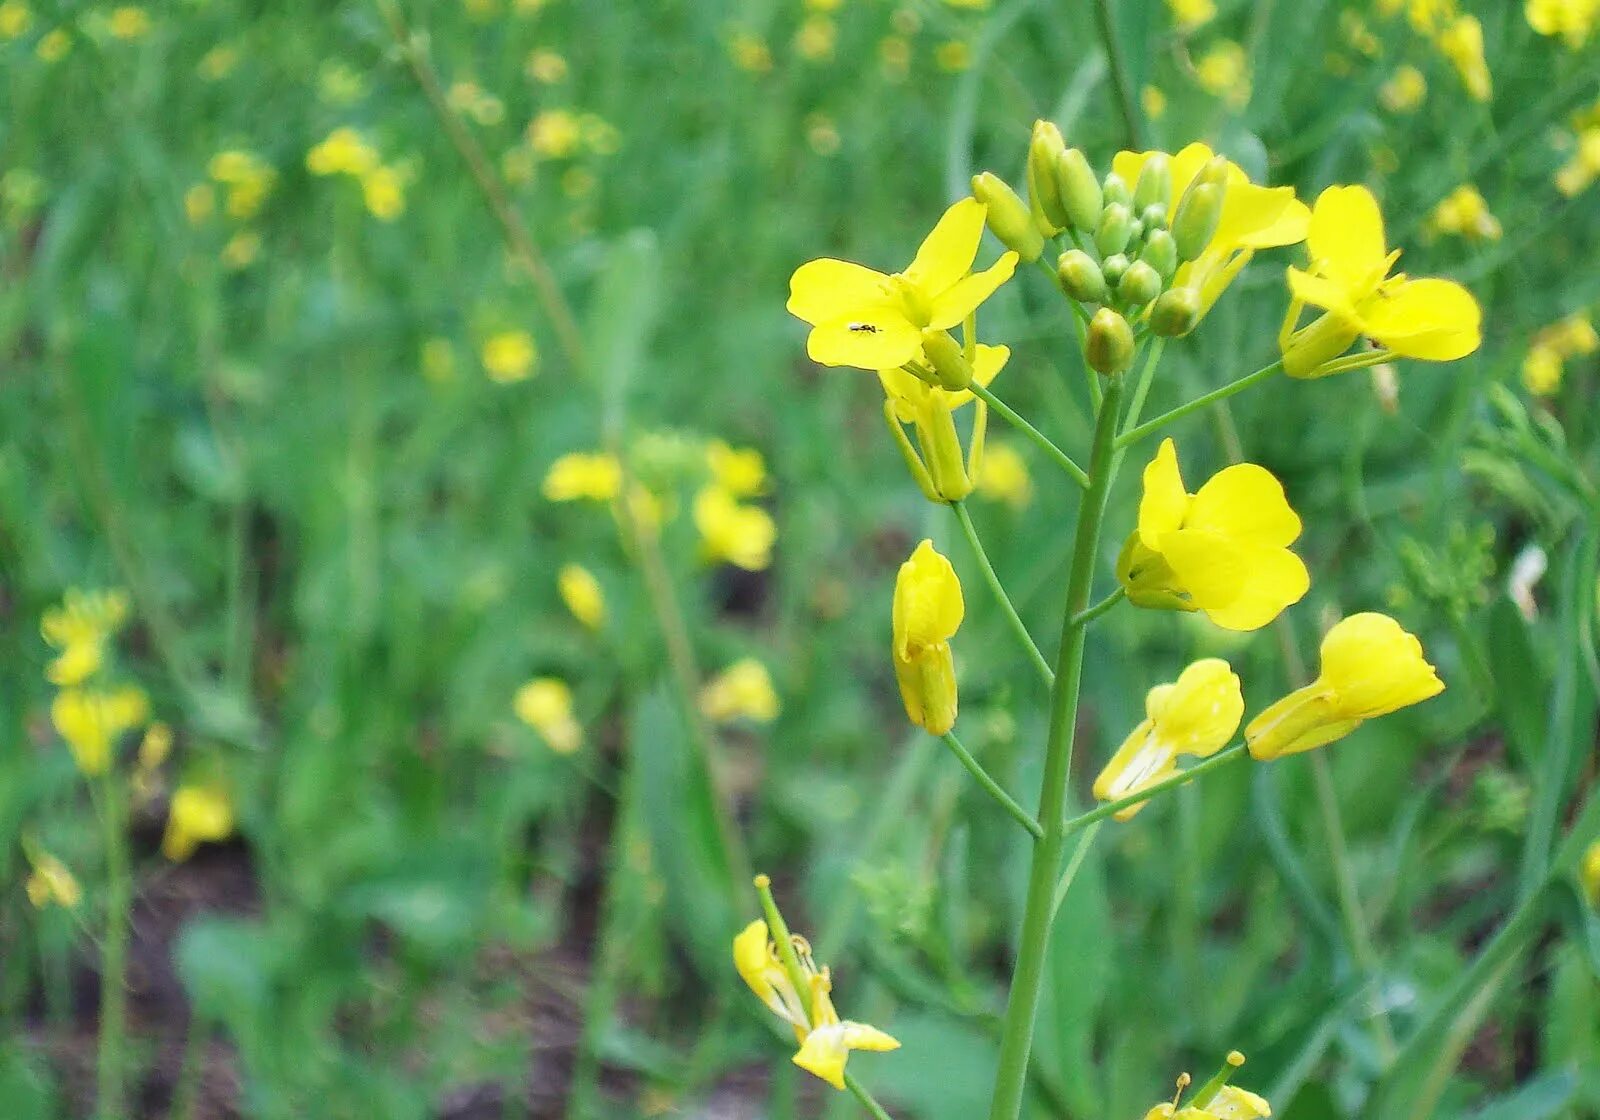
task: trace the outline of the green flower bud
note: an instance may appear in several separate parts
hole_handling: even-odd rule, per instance
[[[1176,243],[1171,233],[1164,229],[1157,228],[1150,231],[1146,236],[1144,245],[1139,258],[1153,267],[1163,281],[1169,281],[1175,273],[1178,263]]]
[[[1124,273],[1118,283],[1117,292],[1119,298],[1131,306],[1140,306],[1153,300],[1161,294],[1162,278],[1152,266],[1142,260],[1133,262]]]
[[[1166,227],[1167,217],[1167,207],[1165,203],[1153,203],[1140,210],[1138,216],[1141,223],[1146,230],[1152,230]]]
[[[1165,204],[1170,197],[1172,186],[1169,158],[1165,154],[1157,153],[1146,159],[1141,169],[1133,194],[1133,207],[1136,212],[1154,204]]]
[[[973,377],[973,368],[964,355],[962,347],[947,330],[929,328],[922,331],[922,344],[924,353],[935,372],[942,387],[949,390],[959,390],[967,388]]]
[[[1172,222],[1172,230],[1180,260],[1187,261],[1197,258],[1214,235],[1220,221],[1223,192],[1217,185],[1196,180],[1185,192]]]
[[[1101,186],[1083,153],[1074,147],[1064,151],[1055,158],[1055,173],[1059,196],[1065,213],[1072,227],[1091,232],[1097,225],[1104,202]]]
[[[1127,247],[1132,235],[1132,216],[1127,205],[1120,203],[1110,203],[1103,209],[1095,234],[1095,244],[1102,257],[1120,253]]]
[[[1201,302],[1199,294],[1193,289],[1185,287],[1171,289],[1161,295],[1151,309],[1149,323],[1151,329],[1157,336],[1172,338],[1184,336],[1195,328],[1201,318]]]
[[[1057,275],[1065,294],[1082,303],[1104,303],[1107,293],[1107,285],[1100,267],[1089,254],[1081,250],[1073,249],[1062,254],[1058,260]]]
[[[1043,237],[1027,206],[1011,187],[991,172],[985,172],[971,179],[972,195],[987,206],[987,226],[1004,245],[1017,253],[1022,260],[1031,263],[1040,257],[1043,246]]]
[[[1059,129],[1054,123],[1041,120],[1035,122],[1029,149],[1027,172],[1030,205],[1035,213],[1036,223],[1042,219],[1041,231],[1047,236],[1051,236],[1069,224],[1064,206],[1055,172],[1057,158],[1065,153],[1065,145]]]
[[[1102,307],[1093,317],[1089,325],[1085,346],[1085,357],[1090,367],[1103,374],[1110,375],[1120,373],[1130,365],[1134,356],[1135,342],[1131,327],[1123,316],[1110,308]]]
[[[1129,258],[1125,255],[1119,253],[1106,257],[1101,263],[1100,267],[1106,282],[1109,286],[1117,286],[1130,264]]]
[[[1132,201],[1132,192],[1124,180],[1114,172],[1106,174],[1103,182],[1102,191],[1103,199],[1105,204],[1119,203],[1126,206],[1130,205]]]
[[[1215,185],[1225,190],[1228,184],[1230,176],[1230,163],[1224,156],[1216,155],[1206,162],[1197,173],[1194,182],[1207,183]]]

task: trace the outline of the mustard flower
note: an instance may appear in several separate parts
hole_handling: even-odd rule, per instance
[[[248,151],[234,149],[219,152],[209,161],[207,170],[209,177],[226,188],[224,210],[230,218],[241,221],[247,220],[259,213],[276,182],[276,171],[260,157]]]
[[[931,383],[922,376],[899,368],[878,371],[885,394],[884,414],[890,430],[916,482],[930,501],[949,502],[964,499],[972,490],[975,476],[981,475],[987,418],[987,404],[977,399],[970,454],[964,459],[961,441],[954,422],[954,412],[976,399],[970,389],[948,390]],[[997,376],[1010,357],[1009,347],[976,345],[970,380],[985,387]],[[909,425],[917,440],[914,448],[902,428]]]
[[[1166,0],[1166,7],[1179,31],[1186,32],[1194,30],[1210,22],[1216,15],[1216,7],[1213,0]]]
[[[801,973],[799,980],[807,989],[803,995],[783,965],[765,920],[752,921],[733,941],[734,966],[751,990],[773,1013],[793,1027],[799,1047],[792,1060],[794,1064],[841,1090],[845,1089],[844,1072],[850,1050],[885,1052],[899,1048],[899,1041],[870,1025],[840,1019],[831,999],[832,982],[829,968],[815,965],[807,943],[797,935],[791,937]]]
[[[1153,84],[1146,84],[1141,91],[1141,105],[1146,116],[1153,121],[1161,119],[1165,115],[1168,105],[1167,96],[1161,88]]]
[[[1195,65],[1196,78],[1202,88],[1236,108],[1240,108],[1247,104],[1251,95],[1251,85],[1248,56],[1242,44],[1229,40],[1222,40],[1211,46]]]
[[[1137,528],[1123,547],[1116,574],[1134,604],[1150,608],[1204,611],[1213,623],[1227,630],[1250,631],[1264,626],[1309,590],[1309,575],[1302,561],[1288,547],[1301,533],[1301,521],[1287,503],[1281,484],[1269,471],[1255,464],[1236,464],[1216,474],[1191,496],[1185,488],[1172,439],[1165,439],[1144,472]]]
[[[1208,757],[1226,745],[1241,721],[1244,710],[1240,681],[1226,661],[1214,657],[1196,661],[1182,672],[1176,682],[1155,686],[1146,694],[1146,718],[1135,727],[1094,782],[1093,793],[1097,800],[1114,801],[1135,793],[1176,773],[1178,756]],[[1115,813],[1117,820],[1128,820],[1148,803],[1142,802]]]
[[[965,39],[951,39],[942,42],[935,48],[934,57],[935,63],[940,70],[949,73],[960,73],[971,67],[972,52],[970,44]]]
[[[727,43],[729,55],[737,68],[746,72],[756,74],[766,73],[772,69],[772,58],[770,48],[764,39],[756,33],[743,29],[732,32]]]
[[[805,263],[792,275],[788,311],[811,326],[807,354],[819,364],[877,371],[898,368],[921,354],[923,329],[947,330],[960,323],[1012,275],[1019,257],[1008,250],[987,271],[971,272],[985,224],[987,207],[968,197],[949,207],[903,274],[886,275],[854,263],[825,257]]]
[[[110,13],[106,28],[113,37],[122,40],[134,40],[142,37],[150,31],[152,22],[147,12],[141,7],[129,5],[115,7]]]
[[[1485,59],[1482,27],[1477,18],[1470,15],[1460,15],[1446,25],[1436,36],[1435,43],[1455,69],[1470,97],[1481,102],[1487,102],[1492,97],[1492,81]]]
[[[513,700],[513,709],[519,720],[539,733],[551,750],[559,754],[572,754],[581,747],[583,736],[582,729],[574,714],[571,688],[559,679],[546,677],[530,680],[518,689]]]
[[[574,452],[560,457],[549,467],[542,484],[542,494],[551,501],[589,500],[594,501],[611,501],[620,494],[622,479],[621,465],[610,454]]]
[[[310,149],[306,158],[307,169],[314,175],[323,176],[342,174],[359,177],[376,169],[379,164],[378,154],[354,128],[339,127]]]
[[[1545,36],[1560,35],[1569,50],[1579,50],[1600,22],[1600,0],[1527,0],[1524,10],[1527,21],[1534,31]]]
[[[1578,311],[1553,324],[1548,325],[1535,334],[1522,364],[1522,379],[1529,392],[1541,396],[1553,395],[1560,387],[1566,361],[1570,358],[1590,355],[1600,349],[1600,338],[1587,312]]]
[[[46,679],[56,685],[66,687],[79,685],[99,671],[103,664],[105,648],[110,638],[126,621],[129,600],[123,591],[99,591],[83,592],[73,589],[67,592],[60,606],[46,610],[41,617],[41,633],[45,641],[61,652],[46,668]]]
[[[1500,223],[1490,211],[1481,194],[1471,184],[1463,184],[1457,187],[1430,212],[1426,227],[1431,233],[1459,236],[1472,241],[1491,241],[1500,239],[1503,231]]]
[[[481,349],[481,361],[490,380],[503,384],[525,380],[535,372],[538,354],[533,339],[526,331],[508,330],[495,333],[485,340]]]
[[[837,24],[826,15],[814,14],[803,20],[794,40],[795,49],[800,56],[808,61],[818,63],[827,62],[833,58],[837,39]]]
[[[931,540],[924,539],[899,569],[893,595],[892,612],[893,663],[900,692],[910,721],[935,735],[943,735],[953,728],[957,713],[957,690],[953,657],[949,642],[963,621],[964,605],[960,582],[949,560],[934,549]]]
[[[208,183],[197,183],[187,189],[183,198],[183,204],[186,217],[190,224],[197,226],[202,225],[214,215],[216,207],[216,196],[214,188]]]
[[[1027,508],[1032,503],[1033,487],[1026,460],[1011,443],[989,442],[985,447],[980,468],[975,479],[976,492],[985,498],[1004,503],[1019,511]]]
[[[528,77],[541,84],[550,85],[559,83],[567,77],[569,70],[568,64],[564,57],[556,51],[548,49],[536,49],[529,54],[525,63],[524,70]]]
[[[51,708],[52,722],[58,734],[67,742],[79,771],[89,778],[105,774],[111,765],[114,747],[123,734],[145,724],[149,715],[148,699],[142,690],[134,686],[122,686],[110,689],[87,686],[65,688],[56,695]]]
[[[174,862],[181,862],[188,859],[201,843],[217,842],[231,836],[235,828],[234,808],[226,790],[218,783],[182,784],[173,794],[162,844],[163,856]]]
[[[1406,64],[1398,67],[1379,89],[1379,99],[1384,108],[1393,113],[1404,114],[1414,112],[1426,98],[1427,84],[1425,76],[1414,66]]]
[[[4,0],[0,5],[0,40],[14,40],[26,34],[33,24],[33,13],[29,5],[19,0]]]
[[[760,452],[753,448],[735,449],[722,440],[712,440],[706,446],[705,454],[707,466],[715,483],[736,498],[758,497],[767,491],[768,480],[765,462]]]
[[[1234,1086],[1223,1086],[1202,1106],[1192,1105],[1179,1109],[1169,1102],[1158,1105],[1146,1114],[1145,1120],[1264,1120],[1272,1115],[1270,1105],[1262,1096]]]
[[[770,723],[779,716],[780,703],[769,672],[762,663],[752,658],[744,658],[731,665],[702,688],[699,697],[699,708],[707,718],[720,724],[745,718],[760,723]]]
[[[1564,197],[1572,197],[1587,189],[1600,175],[1600,124],[1586,124],[1579,127],[1575,139],[1575,151],[1570,160],[1559,169],[1555,177],[1555,186]]]
[[[36,56],[42,61],[49,63],[58,62],[71,51],[74,41],[71,36],[64,28],[54,28],[41,37],[35,47]]]
[[[697,494],[693,506],[693,519],[700,534],[703,554],[712,563],[725,562],[748,571],[762,571],[770,566],[772,550],[776,536],[776,526],[769,514],[761,507],[740,502],[723,487],[713,484],[702,488]]]
[[[1269,760],[1323,746],[1349,734],[1364,721],[1415,704],[1439,694],[1445,687],[1425,658],[1420,642],[1390,617],[1375,613],[1362,613],[1348,617],[1332,628],[1321,643],[1321,673],[1313,683],[1287,695],[1253,718],[1244,732],[1251,755],[1259,760]]]
[[[566,563],[558,572],[557,583],[559,595],[570,613],[583,625],[591,630],[599,630],[605,621],[605,603],[603,591],[597,578],[587,569],[577,563]]]
[[[1480,345],[1480,307],[1463,286],[1443,279],[1414,279],[1388,274],[1401,253],[1387,251],[1381,213],[1371,192],[1360,186],[1334,186],[1322,191],[1313,208],[1307,240],[1311,261],[1308,272],[1292,267],[1287,271],[1292,300],[1280,337],[1284,368],[1291,377],[1312,378],[1339,371],[1339,365],[1329,365],[1363,335],[1394,355],[1433,361],[1451,361],[1473,352]],[[1305,328],[1295,329],[1304,304],[1324,309],[1325,313]]]
[[[397,219],[405,211],[405,199],[406,175],[399,169],[386,165],[380,165],[361,175],[359,180],[364,206],[372,216],[381,221],[389,222]]]
[[[260,234],[252,230],[240,230],[231,236],[219,254],[219,258],[227,269],[234,271],[239,271],[249,266],[259,257],[262,241]]]
[[[23,841],[24,850],[32,869],[25,886],[29,901],[37,909],[44,909],[47,905],[55,904],[69,910],[75,909],[82,901],[81,887],[73,874],[61,860],[25,837]]]

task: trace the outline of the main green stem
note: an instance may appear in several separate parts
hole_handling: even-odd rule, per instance
[[[125,792],[117,786],[118,778],[109,776],[101,780],[99,803],[107,872],[106,929],[101,962],[101,1000],[97,1065],[97,1116],[102,1120],[124,1120],[125,1110],[123,1100],[126,1015],[126,963],[131,897],[125,829]]]
[[[1018,951],[1002,1031],[998,1071],[989,1120],[1017,1120],[1023,1106],[1034,1023],[1041,994],[1056,887],[1066,840],[1063,818],[1073,751],[1084,654],[1085,629],[1074,620],[1088,607],[1102,522],[1112,474],[1122,384],[1120,379],[1110,381],[1099,407],[1088,471],[1089,482],[1080,504],[1058,657],[1038,815],[1044,831],[1033,852]]]

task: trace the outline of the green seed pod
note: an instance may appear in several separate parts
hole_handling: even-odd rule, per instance
[[[1154,203],[1145,207],[1138,212],[1138,219],[1146,230],[1152,230],[1160,228],[1166,228],[1167,218],[1167,207],[1165,203]]]
[[[1103,257],[1120,253],[1127,247],[1133,233],[1133,223],[1131,214],[1127,205],[1120,203],[1111,203],[1106,206],[1102,212],[1099,223],[1095,231],[1095,245]]]
[[[1114,172],[1106,174],[1103,182],[1102,191],[1103,199],[1105,204],[1119,203],[1126,206],[1132,205],[1132,193],[1126,182]]]
[[[1165,154],[1157,153],[1150,156],[1143,164],[1133,193],[1133,207],[1136,212],[1154,204],[1166,204],[1171,195],[1172,183],[1169,158]]]
[[[1140,253],[1139,259],[1151,265],[1164,282],[1170,280],[1175,273],[1178,263],[1178,257],[1175,239],[1169,231],[1157,227],[1146,234],[1144,246]]]
[[[1155,299],[1161,294],[1162,284],[1161,277],[1151,265],[1141,260],[1133,262],[1124,273],[1118,283],[1117,292],[1120,299],[1131,306],[1141,306]]]
[[[1048,227],[1041,230],[1046,236],[1052,236],[1068,225],[1068,217],[1064,206],[1055,172],[1057,158],[1065,153],[1065,145],[1060,131],[1054,123],[1042,120],[1035,122],[1030,143],[1027,167],[1027,177],[1030,205],[1037,221],[1041,218]]]
[[[1151,330],[1158,336],[1171,338],[1180,337],[1192,331],[1201,318],[1201,302],[1199,294],[1193,289],[1185,287],[1171,289],[1161,295],[1151,309],[1149,321]]]
[[[923,351],[938,377],[941,387],[950,390],[966,389],[973,377],[973,368],[965,357],[962,347],[947,330],[929,328],[922,331],[922,341]]]
[[[1100,267],[1089,254],[1081,250],[1073,249],[1062,254],[1058,260],[1057,275],[1063,289],[1070,297],[1082,303],[1101,303],[1105,301],[1108,291],[1105,279]]]
[[[1214,235],[1220,220],[1223,195],[1221,188],[1214,184],[1201,182],[1197,179],[1186,191],[1179,204],[1172,226],[1179,258],[1184,261],[1192,260],[1199,256]]]
[[[1103,374],[1112,375],[1120,373],[1130,365],[1135,352],[1135,341],[1131,327],[1123,316],[1110,308],[1103,307],[1091,318],[1085,344],[1085,357],[1090,367]]]
[[[1083,153],[1075,147],[1059,154],[1055,161],[1055,176],[1062,206],[1071,226],[1084,231],[1091,231],[1096,228],[1104,202],[1101,186]]]
[[[1114,287],[1118,284],[1130,265],[1130,260],[1126,255],[1118,253],[1107,257],[1100,264],[1101,271],[1108,286]]]
[[[1003,244],[1017,253],[1022,260],[1031,263],[1040,257],[1043,246],[1043,237],[1027,206],[1010,186],[991,172],[985,172],[971,179],[972,195],[987,206],[987,226]]]

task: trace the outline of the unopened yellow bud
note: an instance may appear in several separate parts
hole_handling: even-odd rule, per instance
[[[1111,172],[1106,175],[1102,184],[1103,205],[1118,203],[1124,205],[1131,205],[1132,199],[1132,191],[1126,181],[1118,174]]]
[[[1146,159],[1140,171],[1133,193],[1133,209],[1138,212],[1151,205],[1165,203],[1171,195],[1172,183],[1169,158],[1165,154],[1156,153]]]
[[[1082,303],[1103,303],[1107,294],[1106,281],[1100,267],[1089,254],[1081,250],[1074,249],[1060,255],[1057,267],[1057,275],[1063,289],[1068,296]]]
[[[1200,295],[1192,288],[1183,287],[1169,290],[1161,295],[1152,307],[1149,322],[1151,330],[1158,336],[1170,338],[1181,337],[1194,329],[1203,314]]]
[[[1161,277],[1151,265],[1142,260],[1137,260],[1130,265],[1119,281],[1117,290],[1119,298],[1131,306],[1141,306],[1153,300],[1161,293],[1162,283]]]
[[[1030,143],[1027,171],[1030,204],[1037,224],[1041,224],[1041,232],[1051,237],[1069,223],[1060,193],[1055,171],[1057,158],[1065,152],[1064,141],[1058,127],[1052,122],[1041,120],[1035,122]]]
[[[1194,260],[1201,254],[1215,233],[1220,221],[1224,189],[1218,185],[1201,181],[1197,178],[1184,193],[1172,221],[1172,230],[1179,258],[1184,261]]]
[[[973,197],[986,205],[986,219],[988,227],[999,240],[1026,262],[1036,261],[1042,253],[1043,236],[1027,206],[1011,187],[991,172],[985,172],[973,178],[971,184]]]
[[[1086,158],[1080,150],[1073,148],[1058,155],[1055,162],[1055,174],[1060,201],[1069,223],[1074,228],[1090,232],[1096,227],[1103,204],[1102,188]]]
[[[1151,265],[1164,281],[1172,279],[1178,264],[1178,255],[1175,240],[1169,231],[1162,228],[1150,229],[1146,234],[1144,246],[1140,253],[1140,259]]]
[[[1105,206],[1095,231],[1095,245],[1103,257],[1121,253],[1129,244],[1133,231],[1132,213],[1127,205],[1122,203],[1111,203]]]
[[[1123,316],[1110,308],[1102,307],[1091,319],[1085,344],[1085,357],[1090,367],[1105,375],[1113,375],[1124,371],[1131,363],[1136,345],[1131,327]]]
[[[1103,276],[1108,287],[1115,287],[1119,282],[1131,263],[1125,254],[1117,253],[1105,258],[1100,265]]]
[[[967,360],[961,346],[948,331],[929,328],[922,332],[923,351],[938,377],[940,385],[947,390],[963,390],[971,383],[974,368]]]

